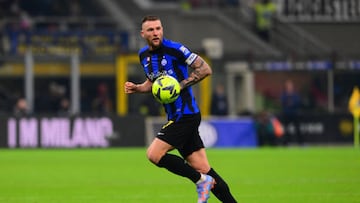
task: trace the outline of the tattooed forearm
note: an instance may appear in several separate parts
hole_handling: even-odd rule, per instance
[[[194,69],[190,74],[190,76],[186,79],[181,82],[181,88],[183,89],[187,87],[195,84],[199,82],[203,79],[208,76],[212,73],[212,71],[209,65],[200,57],[194,62],[194,64],[190,67]]]

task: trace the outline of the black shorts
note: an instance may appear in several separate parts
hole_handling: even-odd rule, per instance
[[[181,155],[185,158],[194,152],[200,150],[198,149],[204,148],[204,145],[199,134],[199,130],[198,130],[201,120],[201,114],[199,113],[197,114],[187,115],[183,115],[180,119],[176,120],[171,120],[163,126],[157,136],[160,139],[171,145],[178,150]]]

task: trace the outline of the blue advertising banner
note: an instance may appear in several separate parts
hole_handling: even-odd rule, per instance
[[[205,146],[210,147],[257,147],[257,138],[256,131],[254,126],[254,122],[252,119],[242,118],[232,119],[228,119],[222,118],[224,119],[210,119],[202,122],[200,126],[200,134],[204,142]]]

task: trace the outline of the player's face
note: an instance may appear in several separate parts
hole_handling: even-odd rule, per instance
[[[147,21],[142,24],[141,36],[144,38],[150,47],[151,50],[155,49],[161,45],[163,38],[163,29],[160,20],[157,20],[153,21]]]

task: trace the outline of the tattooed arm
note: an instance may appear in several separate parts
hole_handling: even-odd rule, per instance
[[[210,66],[206,63],[202,57],[198,56],[194,62],[190,66],[193,70],[188,78],[181,81],[180,86],[181,84],[181,89],[183,89],[187,87],[195,84],[199,82],[206,77],[212,74],[212,70]]]

